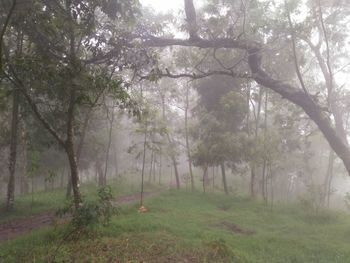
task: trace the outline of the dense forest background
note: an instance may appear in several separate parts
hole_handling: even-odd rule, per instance
[[[249,195],[272,203],[299,200],[315,208],[326,206],[345,208],[350,182],[346,167],[349,159],[347,137],[349,133],[349,92],[347,88],[349,39],[348,32],[349,9],[346,1],[207,1],[194,8],[192,1],[185,1],[185,8],[179,15],[159,13],[140,5],[137,1],[70,0],[24,1],[5,1],[1,2],[1,64],[0,101],[1,105],[0,164],[1,196],[8,209],[14,207],[16,196],[38,191],[67,187],[67,196],[73,194],[76,205],[81,202],[78,184],[91,181],[104,186],[109,179],[151,182],[169,187]]]

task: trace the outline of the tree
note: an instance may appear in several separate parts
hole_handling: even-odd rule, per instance
[[[213,77],[200,82],[198,86],[198,91],[200,95],[200,105],[203,107],[197,112],[199,120],[199,124],[197,137],[198,141],[193,157],[195,164],[204,167],[204,174],[207,173],[208,166],[220,166],[222,173],[222,180],[225,193],[228,194],[228,189],[225,168],[228,164],[233,170],[236,164],[240,162],[244,157],[242,153],[245,139],[245,135],[242,131],[244,127],[243,122],[246,117],[246,106],[242,95],[237,91],[228,91],[231,89],[230,82]],[[215,84],[216,90],[212,89]],[[205,186],[205,181],[202,182]],[[239,83],[234,84],[239,85]]]
[[[191,33],[189,39],[164,38],[146,34],[146,36],[134,36],[141,39],[144,46],[151,47],[162,47],[173,46],[196,47],[206,49],[231,49],[244,51],[248,59],[246,64],[240,67],[244,69],[248,66],[250,74],[239,72],[235,72],[232,68],[219,71],[202,72],[198,75],[185,73],[181,74],[175,74],[160,71],[158,75],[175,78],[184,77],[188,77],[196,79],[213,75],[229,75],[235,77],[246,77],[254,79],[259,84],[270,89],[279,94],[284,98],[303,109],[306,114],[313,120],[327,140],[331,147],[343,162],[350,175],[350,149],[333,126],[332,121],[327,112],[314,96],[306,94],[304,90],[290,84],[275,79],[266,66],[263,66],[265,49],[269,46],[263,43],[264,36],[269,41],[267,34],[257,26],[251,26],[248,31],[248,20],[250,17],[245,7],[242,15],[237,17],[240,23],[236,23],[237,26],[233,28],[234,38],[229,30],[222,33],[223,37],[218,37],[204,33],[198,25],[198,19],[196,19],[196,13],[191,0],[186,0],[185,9],[187,6],[186,13],[186,20],[190,22]],[[251,13],[257,12],[266,11],[266,7],[260,6],[259,3],[254,1],[253,6],[251,6]],[[260,33],[253,38],[248,34],[255,32]],[[241,4],[244,8],[244,3]]]
[[[114,73],[114,69],[126,65],[122,52],[123,46],[119,46],[118,51],[113,50],[114,58],[104,66],[105,58],[102,53],[102,49],[106,51],[106,45],[110,46],[110,40],[118,37],[118,30],[111,30],[112,26],[119,26],[133,18],[136,3],[127,1],[120,5],[115,5],[113,1],[49,1],[45,2],[33,0],[26,2],[23,7],[14,10],[11,24],[11,28],[21,29],[26,40],[26,52],[20,58],[13,56],[11,45],[11,31],[3,43],[5,60],[4,69],[4,75],[23,95],[35,115],[45,128],[55,139],[65,151],[70,165],[71,177],[75,206],[78,207],[81,202],[81,197],[79,189],[79,178],[75,142],[76,116],[77,108],[84,103],[91,103],[100,91],[106,88],[120,95],[118,99],[125,102],[128,98],[120,79],[114,77],[112,80],[109,76]],[[105,24],[98,23],[99,19],[106,19]],[[58,123],[53,121],[56,116],[60,116]],[[112,46],[116,48],[116,42]]]

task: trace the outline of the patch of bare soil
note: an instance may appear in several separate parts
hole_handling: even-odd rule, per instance
[[[227,230],[234,234],[243,235],[247,236],[255,234],[255,231],[246,229],[244,229],[235,224],[231,222],[224,221],[216,225],[216,226]]]
[[[45,226],[56,224],[61,224],[65,222],[70,218],[68,216],[61,218],[56,216],[54,212],[49,212],[45,213],[31,216],[25,218],[17,219],[7,223],[0,224],[0,242],[6,241],[10,240],[22,235],[41,228]],[[120,205],[125,204],[136,202],[140,199],[140,194],[132,194],[130,195],[121,196],[116,199],[116,204]],[[151,192],[145,192],[143,197],[148,197],[155,194]]]
[[[55,220],[55,214],[52,212],[48,212],[50,213],[46,213],[27,217],[28,218],[18,219],[14,220],[10,222],[2,224],[0,224],[0,242],[16,238],[18,236],[31,231],[53,223]]]

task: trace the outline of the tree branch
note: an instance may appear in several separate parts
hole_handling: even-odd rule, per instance
[[[178,78],[189,78],[194,80],[196,79],[200,79],[208,77],[214,75],[222,75],[229,76],[235,78],[253,79],[252,78],[252,76],[248,74],[242,73],[235,73],[231,71],[218,71],[218,70],[207,72],[201,72],[201,74],[189,73],[177,73],[175,74],[171,73],[167,68],[165,73],[159,70],[159,71],[154,74],[150,74],[145,76],[139,76],[141,80],[146,79],[150,79],[152,75],[153,76],[155,75],[158,77],[165,77],[177,79]]]
[[[6,30],[9,24],[15,8],[17,3],[16,0],[13,0],[11,7],[7,16],[5,20],[5,22],[0,33],[0,74],[2,71],[2,51],[3,39],[6,32]]]

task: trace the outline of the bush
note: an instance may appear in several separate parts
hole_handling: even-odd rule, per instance
[[[57,215],[62,216],[69,214],[73,217],[70,222],[73,227],[73,229],[80,230],[94,227],[100,224],[107,225],[110,221],[112,215],[116,213],[116,208],[112,205],[113,198],[110,187],[103,187],[98,189],[98,197],[97,201],[87,201],[83,202],[79,208],[75,210],[74,204],[71,200],[64,208],[57,211]]]

